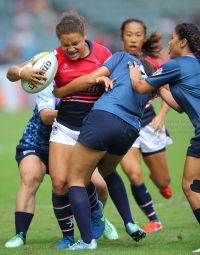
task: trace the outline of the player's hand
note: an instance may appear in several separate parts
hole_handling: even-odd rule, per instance
[[[164,125],[164,117],[166,117],[161,115],[161,114],[158,114],[158,115],[154,117],[154,118],[150,124],[154,130],[154,132],[161,131],[162,131],[162,129]]]
[[[37,83],[42,84],[44,84],[44,81],[41,80],[46,80],[49,78],[43,75],[47,72],[46,71],[39,69],[33,69],[32,66],[36,61],[37,60],[33,60],[25,66],[23,68],[20,73],[20,78],[25,80],[31,83],[36,87],[37,87]]]
[[[53,89],[52,93],[54,96],[54,97],[58,98],[62,98],[63,96],[61,93],[61,88],[57,87],[59,86],[54,85],[54,89]]]
[[[134,66],[130,61],[128,62],[130,74],[130,78],[132,82],[135,80],[140,80],[142,79],[140,71],[140,67],[135,63],[137,62],[134,62]]]
[[[104,84],[105,88],[105,91],[108,91],[108,89],[113,89],[113,84],[115,80],[116,82],[116,78],[115,78],[111,80],[107,77],[103,76],[96,78],[96,83],[100,83]]]

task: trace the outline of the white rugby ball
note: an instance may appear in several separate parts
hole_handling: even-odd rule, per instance
[[[43,52],[43,53],[38,54],[32,58],[29,62],[35,59],[37,60],[35,64],[31,67],[34,69],[41,69],[45,71],[46,71],[46,74],[40,74],[49,78],[46,80],[39,80],[44,82],[44,84],[37,84],[38,88],[35,87],[32,83],[27,81],[23,79],[21,79],[21,85],[24,91],[31,94],[40,92],[41,91],[44,89],[51,83],[55,76],[57,71],[58,65],[57,59],[54,54],[54,53],[47,52]]]

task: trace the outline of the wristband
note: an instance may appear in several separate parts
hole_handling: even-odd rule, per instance
[[[22,70],[28,67],[32,67],[32,65],[33,64],[29,63],[23,67],[19,68],[18,73],[18,74],[21,79],[21,74]]]

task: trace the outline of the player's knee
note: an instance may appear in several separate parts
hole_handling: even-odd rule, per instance
[[[168,175],[164,176],[158,176],[160,177],[156,176],[155,176],[154,180],[158,187],[162,189],[164,189],[168,187],[169,183],[169,179]],[[157,177],[159,178],[156,178]]]
[[[44,179],[39,176],[34,174],[30,174],[28,175],[23,178],[22,179],[22,185],[28,190],[32,190],[36,191],[39,187],[43,180]]]
[[[137,185],[141,184],[143,181],[142,172],[140,171],[129,171],[127,174],[128,177],[131,183],[132,184],[136,186]]]
[[[190,190],[190,182],[188,180],[183,177],[182,182],[182,188],[185,194],[187,194]]]
[[[52,180],[53,187],[53,191],[58,195],[66,194],[68,191],[68,184],[67,180],[63,179],[55,178],[57,179]]]

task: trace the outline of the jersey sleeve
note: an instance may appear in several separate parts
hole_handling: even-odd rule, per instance
[[[109,51],[111,50],[109,50],[104,46],[103,45],[104,51],[103,49],[102,59],[102,63],[103,63],[109,59],[112,55],[113,54]]]
[[[113,72],[116,66],[117,66],[124,56],[125,53],[123,52],[118,52],[116,53],[111,56],[110,57],[102,66],[104,66],[108,68],[111,74]]]
[[[48,109],[55,110],[56,100],[56,99],[53,95],[53,93],[52,95],[54,81],[52,81],[52,83],[46,88],[42,91],[37,94],[36,100],[36,104],[38,108],[38,112],[39,112],[44,109]]]
[[[165,64],[161,65],[160,69],[159,69],[150,76],[146,78],[146,81],[152,85],[153,87],[157,89],[167,84],[173,83],[179,80],[181,72],[179,64],[174,60],[173,59],[168,61]]]

